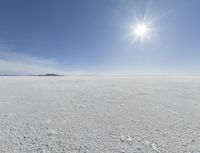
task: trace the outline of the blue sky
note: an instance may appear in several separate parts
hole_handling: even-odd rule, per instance
[[[161,0],[18,0],[0,0],[0,74],[25,74],[58,73],[66,74],[71,73],[86,74],[84,73],[95,74],[191,74],[200,74],[200,27],[200,0],[169,0],[165,1]],[[151,38],[142,42],[134,41],[134,38],[128,36],[131,31],[130,26],[135,24],[136,17],[139,21],[144,19],[152,22],[152,27]]]

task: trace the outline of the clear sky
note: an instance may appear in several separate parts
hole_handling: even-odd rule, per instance
[[[61,73],[65,74],[69,73],[86,74],[84,73],[94,74],[98,73],[103,74],[195,74],[200,74],[200,0],[100,0],[0,0],[0,74],[27,74],[50,73]],[[149,25],[150,31],[147,37],[141,40],[136,40],[136,36],[133,33],[133,27],[138,22],[152,23]]]

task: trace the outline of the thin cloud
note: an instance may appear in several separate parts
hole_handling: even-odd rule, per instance
[[[7,51],[8,52],[1,52],[0,50],[0,59],[12,60],[13,62],[13,60],[16,61],[25,61],[29,63],[33,63],[44,64],[52,65],[56,64],[56,61],[52,59],[44,59],[36,57],[29,56],[24,54]]]
[[[55,60],[50,59],[46,59],[35,57],[30,56],[13,52],[0,52],[0,74],[37,74],[54,73],[63,74],[66,72],[63,70],[58,68],[58,65]]]

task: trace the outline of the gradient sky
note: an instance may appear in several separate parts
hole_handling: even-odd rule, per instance
[[[88,73],[92,74],[96,73],[107,74],[200,74],[200,0],[100,0],[0,0],[0,74],[21,74],[56,73],[74,73],[83,74]],[[127,36],[130,32],[130,25],[135,23],[135,18],[141,20],[144,18],[150,21],[154,21],[152,26],[154,30],[151,35],[151,39],[143,42],[137,42],[132,38]]]

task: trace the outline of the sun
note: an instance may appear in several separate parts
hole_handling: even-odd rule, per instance
[[[145,24],[139,24],[135,27],[134,32],[135,36],[142,38],[144,38],[148,35],[150,30],[148,26]]]
[[[131,27],[130,25],[131,30],[130,28],[129,36],[133,38],[134,41],[139,41],[141,42],[147,39],[151,39],[152,30],[152,26],[150,24],[143,22],[137,22],[137,23],[132,25]]]

